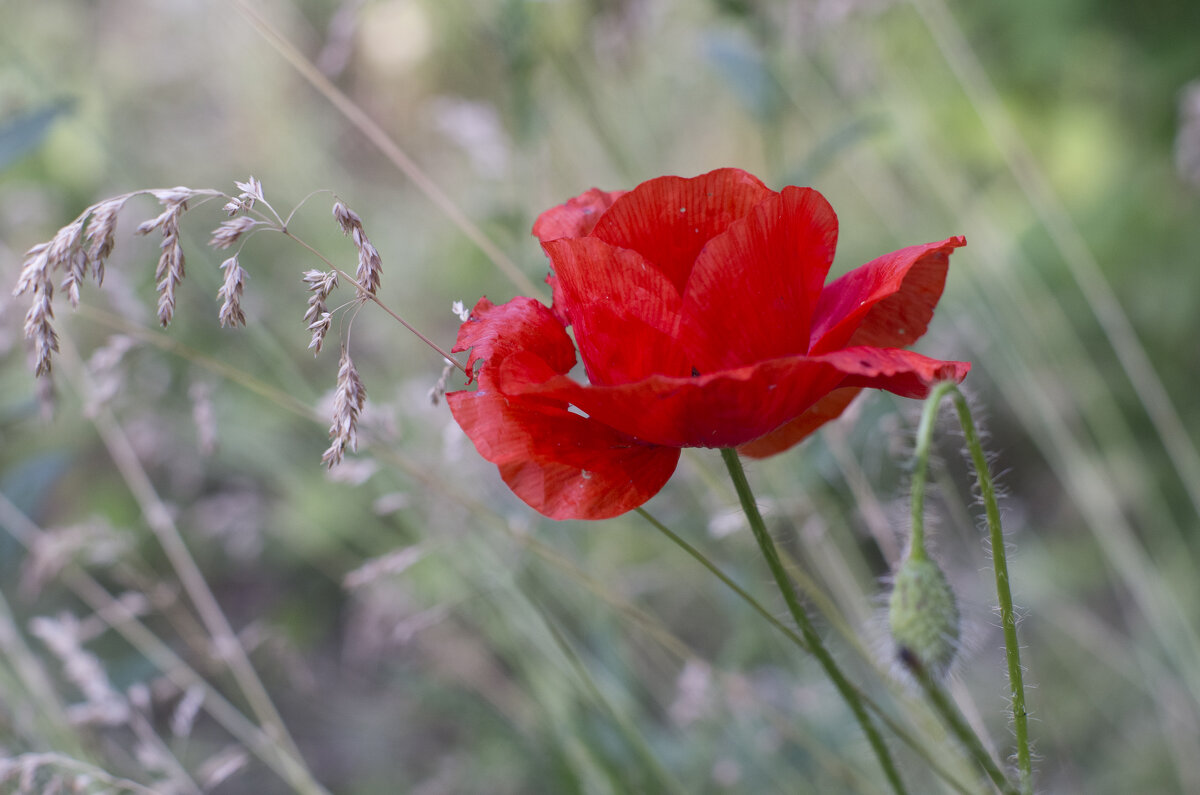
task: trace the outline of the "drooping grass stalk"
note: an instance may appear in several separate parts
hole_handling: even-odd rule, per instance
[[[634,510],[662,534],[712,573],[769,623],[799,648],[807,652],[809,648],[803,637],[783,622],[696,548],[640,506]],[[972,791],[953,777],[908,730],[891,717],[866,694],[859,691],[857,697],[903,742],[926,763],[930,770],[956,791],[965,794]]]
[[[932,36],[935,45],[963,89],[1016,182],[1049,235],[1108,340],[1144,408],[1196,510],[1200,512],[1200,455],[1175,405],[1102,267],[1013,121],[993,83],[962,30],[943,0],[910,0]]]
[[[159,496],[122,426],[108,408],[101,407],[91,419],[109,454],[142,512],[145,521],[162,547],[184,590],[211,636],[215,647],[264,730],[296,764],[287,768],[290,783],[300,792],[317,793],[324,790],[306,767],[302,756],[250,661],[246,652],[186,545],[170,512]],[[73,346],[68,342],[63,345],[63,353],[72,366],[68,370],[80,392],[92,391],[87,373]]]
[[[112,596],[107,589],[76,564],[70,563],[59,576],[62,582],[101,619],[122,637],[181,691],[200,686],[205,693],[202,709],[235,738],[283,778],[298,792],[312,792],[318,795],[328,795],[327,791],[313,779],[302,761],[295,757],[264,729],[251,721],[144,624],[128,605]],[[28,550],[44,532],[6,496],[0,492],[0,526]],[[311,787],[300,783],[306,778],[313,783]]]
[[[640,730],[634,725],[632,720],[605,695],[590,673],[586,665],[563,631],[552,618],[539,609],[538,613],[551,637],[570,666],[584,690],[599,709],[607,713],[622,736],[627,740],[636,756],[642,763],[648,776],[655,780],[654,792],[681,794],[686,791],[682,784],[667,770],[657,758]]]
[[[735,448],[722,448],[721,453],[759,547],[810,652],[814,655],[854,714],[876,755],[887,780],[895,793],[906,793],[905,788],[889,751],[857,691],[849,681],[826,648],[798,598],[764,522]]]
[[[1004,636],[1021,793],[1032,793],[1032,771],[1024,690],[1015,616],[1007,567],[1006,552],[995,489],[983,448],[965,397],[953,382],[943,382],[934,387],[926,401],[918,431],[914,469],[912,476],[912,554],[924,557],[924,506],[925,486],[934,425],[940,403],[947,395],[952,397],[977,477],[986,515],[1000,615]],[[932,697],[931,702],[959,738],[992,776],[992,760],[986,752],[980,755],[976,746],[979,740],[961,720],[948,700]],[[914,671],[919,681],[927,678],[927,674],[919,664]],[[931,690],[921,681],[928,695]]]
[[[545,291],[534,283],[458,206],[442,188],[356,103],[335,85],[247,0],[230,0],[259,35],[288,62],[291,67],[334,106],[350,124],[354,126],[458,228],[523,294],[544,299]]]

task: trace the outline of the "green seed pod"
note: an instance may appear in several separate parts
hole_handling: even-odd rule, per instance
[[[910,669],[920,666],[931,676],[939,677],[949,668],[958,647],[959,633],[959,613],[955,597],[944,574],[935,562],[925,557],[915,558],[911,556],[905,558],[896,574],[889,602],[889,624],[899,660]]]

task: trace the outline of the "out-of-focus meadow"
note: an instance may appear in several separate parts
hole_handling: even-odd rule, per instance
[[[20,335],[27,300],[9,298],[24,253],[99,199],[145,187],[232,187],[253,173],[280,211],[325,188],[354,208],[384,260],[382,299],[447,348],[459,325],[450,304],[522,293],[442,207],[281,54],[278,33],[384,131],[470,223],[539,285],[548,266],[529,229],[538,212],[592,187],[623,189],[654,176],[742,166],[775,187],[812,184],[828,196],[842,223],[835,273],[902,246],[965,234],[934,322],[918,351],[975,363],[965,386],[985,420],[1001,481],[1041,792],[1200,792],[1200,398],[1200,267],[1200,92],[1199,3],[1102,1],[974,3],[936,1],[424,0],[128,3],[48,0],[0,3],[0,759],[23,761],[31,792],[86,774],[85,792],[110,791],[100,769],[158,792],[288,792],[312,780],[337,793],[879,792],[885,785],[858,728],[819,668],[636,514],[598,523],[545,521],[513,496],[430,394],[443,362],[373,305],[339,322],[320,357],[306,350],[304,271],[322,264],[282,236],[259,234],[244,248],[246,329],[218,328],[219,253],[204,246],[222,216],[218,202],[189,212],[182,223],[187,272],[171,327],[154,322],[155,236],[134,238],[134,226],[161,210],[150,197],[126,205],[102,289],[85,288],[80,312],[57,308],[63,340],[51,420]],[[989,791],[913,692],[888,676],[878,601],[907,526],[906,470],[918,406],[877,393],[800,447],[748,468],[769,520],[840,663],[968,792]],[[933,540],[964,610],[966,643],[951,688],[968,718],[1002,758],[1013,751],[990,565],[957,433],[940,433]],[[714,451],[693,450],[649,510],[776,610],[782,611]],[[358,452],[329,476],[321,465],[339,350],[347,335],[369,396]],[[355,256],[318,193],[289,228],[351,271]],[[888,735],[912,792],[954,791],[912,749]],[[226,616],[264,690],[255,688],[219,618]]]

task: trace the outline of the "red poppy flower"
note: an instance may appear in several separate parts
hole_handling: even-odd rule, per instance
[[[902,349],[923,335],[943,288],[951,250],[966,244],[962,237],[893,251],[825,285],[837,238],[837,216],[815,189],[788,187],[777,194],[747,172],[724,168],[692,179],[662,176],[625,193],[592,190],[542,214],[533,228],[552,264],[553,308],[521,296],[499,306],[482,297],[460,329],[454,351],[471,350],[467,369],[477,368],[478,389],[447,395],[454,416],[484,458],[498,465],[504,481],[529,505],[551,518],[603,519],[634,509],[656,494],[674,471],[682,447],[737,447],[744,456],[764,457],[787,449],[842,412],[861,388],[879,388],[907,397],[924,397],[933,383],[965,378],[970,364],[936,360]],[[576,342],[588,384],[567,376],[576,362]]]

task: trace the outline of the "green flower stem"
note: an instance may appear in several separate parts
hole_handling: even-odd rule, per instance
[[[985,508],[1001,619],[1004,635],[1021,793],[1032,794],[1032,770],[1022,669],[1007,565],[1006,552],[995,489],[983,448],[965,397],[953,382],[943,382],[933,388],[926,402],[918,432],[912,494],[912,554],[924,557],[924,492],[934,423],[940,403],[948,395],[952,396],[976,474]],[[978,739],[968,730],[969,736],[958,734],[969,749]],[[945,711],[939,709],[953,729],[954,722]]]
[[[760,602],[739,585],[701,552],[640,506],[634,510],[662,534],[712,573],[769,623],[802,650],[808,652],[809,648],[801,636],[781,621]],[[928,766],[930,770],[957,792],[966,795],[973,791],[953,777],[906,728],[891,717],[866,694],[859,691],[858,696],[900,740],[910,747]]]
[[[924,509],[929,457],[932,445],[933,431],[941,401],[950,391],[956,389],[955,383],[947,381],[937,384],[931,391],[924,405],[917,432],[914,467],[911,483],[911,531],[909,555],[914,559],[921,560],[926,559],[926,551],[924,527]]]
[[[1027,714],[1019,646],[1016,631],[1016,617],[1013,605],[1006,556],[1006,550],[994,485],[983,448],[967,403],[961,392],[955,387],[953,391],[955,406],[978,478],[981,495],[984,502],[997,592],[1004,635],[1011,694],[1011,704],[1016,742],[1021,792],[1029,795],[1033,792],[1032,781],[1032,766],[1027,721]]]
[[[1018,791],[1001,770],[981,741],[968,725],[952,700],[945,691],[920,663],[909,668],[922,688],[928,700],[949,726],[953,734],[963,742],[971,756],[976,759],[999,790],[1006,795],[1018,795]]]
[[[797,596],[759,511],[736,449],[722,447],[721,454],[728,470],[756,540],[809,650],[818,660],[854,714],[873,749],[887,779],[896,793],[903,794],[906,790],[884,741],[871,719],[858,692],[845,676],[821,640]]]

